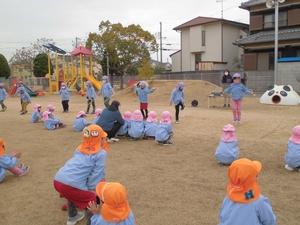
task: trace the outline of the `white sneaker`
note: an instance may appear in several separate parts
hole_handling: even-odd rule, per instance
[[[67,225],[75,225],[78,221],[82,220],[85,216],[85,212],[83,211],[79,212],[81,211],[78,211],[77,215],[73,217],[69,217],[67,223]]]
[[[179,124],[180,122],[178,120],[174,123]]]
[[[290,171],[294,171],[294,169],[290,167],[290,166],[286,164],[285,167],[286,170]]]
[[[111,141],[115,142],[119,142],[120,139],[116,138],[110,138]]]

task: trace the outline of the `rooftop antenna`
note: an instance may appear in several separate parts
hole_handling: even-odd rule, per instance
[[[217,3],[221,3],[221,19],[223,19],[224,9],[224,0],[216,0]]]

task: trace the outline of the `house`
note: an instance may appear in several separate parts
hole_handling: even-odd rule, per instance
[[[275,23],[274,8],[270,9],[266,7],[266,0],[251,0],[241,4],[240,8],[250,11],[250,18],[249,35],[235,42],[237,45],[244,49],[244,70],[249,71],[263,71],[274,70],[274,38],[275,40],[274,27]],[[300,0],[286,0],[285,2],[279,4],[279,34],[278,32],[279,45],[278,54],[279,58],[288,57],[300,57]]]
[[[240,62],[242,53],[238,46],[232,45],[235,41],[247,35],[248,25],[243,23],[222,19],[207,17],[197,17],[174,28],[175,31],[179,31],[181,36],[181,46],[180,50],[170,55],[172,62],[172,71],[175,72],[209,70],[222,70],[226,68],[230,69],[234,69],[238,67]]]
[[[157,68],[162,69],[160,70],[170,72],[172,69],[172,64],[168,63],[170,62],[162,63],[159,61],[151,59],[150,62],[150,63],[152,67],[152,68],[156,69]]]

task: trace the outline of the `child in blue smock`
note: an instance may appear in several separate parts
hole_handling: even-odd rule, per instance
[[[27,109],[28,104],[32,103],[31,102],[31,99],[28,93],[23,89],[21,89],[19,93],[20,93],[20,99],[22,103],[22,109],[20,113],[22,115],[26,114],[28,112]]]
[[[216,160],[217,158],[218,163],[225,165],[230,165],[233,161],[237,159],[239,154],[239,149],[237,140],[235,132],[235,128],[233,125],[229,124],[223,127],[223,133],[219,144],[216,150],[215,154]]]
[[[70,96],[70,92],[66,84],[65,83],[61,83],[61,87],[59,93],[61,97],[62,104],[63,110],[63,112],[68,112],[69,110],[69,104]]]
[[[149,88],[147,82],[143,81],[141,81],[137,84],[136,89],[136,93],[139,99],[140,105],[140,110],[143,116],[144,120],[146,120],[148,116],[148,95],[154,92],[155,90],[155,88]]]
[[[164,111],[162,113],[160,122],[157,128],[157,130],[155,134],[155,141],[159,144],[169,145],[172,144],[171,140],[172,134],[173,136],[172,122],[171,115],[169,111]]]
[[[35,123],[39,122],[42,118],[42,114],[41,110],[42,106],[38,104],[35,104],[34,107],[34,109],[31,116],[31,122],[33,123]]]
[[[128,130],[128,134],[132,139],[136,140],[140,139],[144,137],[144,129],[145,129],[144,125],[143,116],[141,112],[142,111],[136,110],[133,113],[132,118],[132,122],[131,120],[130,126]]]
[[[11,154],[10,155],[6,154],[5,149],[5,143],[3,139],[1,137],[0,139],[0,182],[1,182],[5,179],[7,170],[17,176],[22,176],[28,173],[29,169],[29,167],[24,165],[19,162],[19,158],[21,157],[21,153],[18,153],[14,152]]]
[[[273,212],[271,205],[269,201],[266,197],[261,194],[260,188],[257,182],[257,178],[261,170],[262,166],[260,162],[256,161],[252,161],[248,159],[244,158],[233,162],[228,169],[228,176],[227,195],[225,198],[221,207],[219,219],[219,225],[276,225],[276,218]]]
[[[14,96],[20,96],[20,92],[21,90],[26,91],[22,81],[20,79],[16,85],[15,83],[16,88],[16,92],[15,92]],[[22,99],[20,98],[21,109],[20,112],[24,111],[23,110],[22,103]]]
[[[64,166],[59,169],[54,178],[54,187],[60,195],[68,200],[68,219],[67,224],[75,224],[85,217],[85,210],[87,209],[89,202],[96,202],[96,197],[95,190],[98,183],[105,180],[105,166],[108,147],[109,147],[106,141],[107,134],[97,125],[90,125],[83,129],[83,138],[82,142],[75,151],[71,159],[66,162]],[[92,215],[87,214],[88,221]]]
[[[96,124],[96,122],[101,116],[103,110],[101,108],[97,108],[95,111],[95,117],[92,122],[92,124]]]
[[[290,171],[298,170],[300,173],[300,127],[299,125],[295,127],[294,127],[292,132],[292,136],[289,139],[287,147],[287,152],[285,156],[285,168]]]
[[[132,113],[129,111],[125,111],[123,115],[124,123],[118,131],[117,134],[117,136],[128,136],[128,132],[131,125],[132,117]]]
[[[77,132],[81,132],[85,127],[89,125],[88,121],[86,120],[86,116],[87,116],[85,112],[83,111],[79,111],[77,115],[75,120],[73,124],[73,129]]]
[[[90,110],[90,108],[91,104],[93,108],[92,113],[93,115],[95,112],[95,106],[96,108],[95,104],[96,94],[94,87],[93,87],[91,82],[89,81],[87,81],[86,84],[86,91],[87,103],[87,107],[86,114],[88,114]]]
[[[179,112],[180,108],[182,111],[185,107],[184,102],[184,93],[183,88],[184,90],[184,84],[183,82],[179,82],[176,86],[176,88],[172,91],[170,101],[170,105],[174,104],[175,106],[175,113],[176,123],[179,123]]]
[[[135,221],[133,213],[130,208],[128,201],[127,193],[126,189],[122,184],[114,182],[100,182],[96,187],[96,193],[102,203],[101,208],[94,202],[90,202],[88,209],[92,212],[93,216],[92,216],[90,221],[90,225],[135,225]]]
[[[147,138],[155,139],[156,132],[158,127],[157,114],[155,111],[150,111],[147,119],[145,123],[145,138],[146,138],[149,139]]]
[[[49,111],[44,111],[43,114],[43,119],[45,128],[49,130],[54,130],[56,129],[65,127],[65,126],[59,119],[55,118],[55,115],[54,117],[53,112]]]
[[[104,104],[106,108],[108,108],[110,104],[109,103],[111,98],[114,93],[113,89],[110,82],[109,83],[109,79],[108,76],[103,76],[102,80],[103,82],[102,89],[101,87],[100,94],[103,96],[104,100]]]
[[[7,93],[4,87],[4,83],[0,83],[0,104],[2,108],[2,110],[0,112],[2,112],[6,111],[7,107],[4,103],[5,99],[6,101]]]

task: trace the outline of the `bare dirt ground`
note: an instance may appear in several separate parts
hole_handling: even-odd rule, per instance
[[[227,179],[227,168],[219,166],[214,159],[214,152],[221,134],[221,128],[232,120],[231,111],[223,108],[207,109],[207,95],[217,88],[209,83],[198,81],[186,81],[186,90],[187,108],[181,112],[181,123],[174,125],[174,146],[159,146],[152,141],[136,141],[122,140],[118,143],[112,145],[107,159],[107,181],[120,181],[127,187],[129,194],[129,201],[136,218],[136,224],[141,225],[216,225],[218,221],[219,209],[223,199],[226,194],[225,190]],[[67,124],[66,128],[54,131],[46,131],[41,124],[33,124],[29,122],[30,114],[23,116],[18,115],[19,107],[19,98],[11,98],[7,99],[8,111],[0,114],[0,136],[6,140],[8,153],[15,149],[23,152],[22,161],[31,167],[30,173],[26,176],[18,178],[8,174],[4,182],[0,184],[0,225],[57,225],[66,223],[67,213],[59,209],[65,200],[59,198],[52,185],[53,177],[58,169],[69,159],[81,140],[81,134],[72,131],[72,122],[77,112],[85,109],[85,98],[77,95],[73,94],[70,105],[71,112],[67,114],[62,114],[59,96],[55,95],[49,95],[32,99],[31,109],[34,103],[39,103],[45,106],[49,103],[55,103],[57,116]],[[263,169],[259,179],[263,194],[270,199],[278,220],[278,224],[287,225],[300,225],[300,203],[299,185],[300,177],[298,172],[289,172],[284,169],[284,156],[288,139],[292,128],[300,123],[299,112],[299,107],[291,107],[269,106],[258,104],[258,97],[246,97],[243,103],[242,124],[237,126],[237,134],[241,151],[239,156],[262,161]],[[150,98],[150,108],[158,111],[171,110],[174,114],[174,108],[169,105],[169,95],[176,82],[172,81],[155,81],[150,84],[158,89]],[[121,111],[138,109],[138,100],[130,89],[118,93],[114,98],[121,101]],[[190,108],[191,99],[198,99],[201,107],[195,108]],[[97,106],[103,106],[103,101],[99,96],[97,102]],[[90,114],[89,119],[94,118]],[[86,224],[81,221],[80,225]]]

